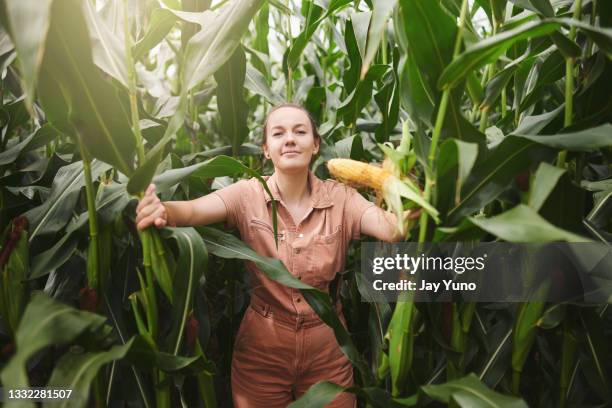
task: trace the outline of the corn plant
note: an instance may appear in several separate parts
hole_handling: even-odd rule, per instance
[[[612,8],[606,0],[35,0],[4,0],[0,5],[0,380],[4,389],[36,386],[74,389],[75,397],[63,405],[231,406],[229,379],[233,339],[249,297],[242,261],[252,261],[271,279],[300,290],[313,309],[332,328],[340,347],[355,367],[355,385],[347,390],[328,382],[317,383],[291,406],[324,406],[343,390],[357,395],[362,407],[446,405],[463,406],[604,406],[611,403],[610,348],[612,314],[607,306],[536,301],[521,303],[419,303],[408,297],[393,303],[362,303],[359,243],[349,250],[347,270],[337,278],[350,330],[346,330],[332,310],[332,298],[294,278],[279,260],[262,257],[221,226],[135,230],[135,202],[153,181],[162,200],[191,200],[242,178],[271,173],[271,164],[261,161],[261,128],[268,108],[284,100],[303,104],[316,119],[324,142],[312,168],[321,179],[335,174],[399,216],[407,209],[424,208],[417,223],[397,222],[407,241],[430,242],[610,242],[612,237]],[[537,290],[546,292],[555,277]]]

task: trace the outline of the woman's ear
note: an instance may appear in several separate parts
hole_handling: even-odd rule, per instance
[[[318,153],[320,146],[320,139],[319,137],[315,137],[314,144],[313,155],[316,155]]]
[[[264,155],[265,158],[269,160],[270,158],[270,157],[267,145],[264,143],[262,146],[263,151]]]

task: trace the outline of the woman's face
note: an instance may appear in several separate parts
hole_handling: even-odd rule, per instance
[[[297,172],[307,170],[309,166],[312,156],[318,152],[319,146],[319,139],[314,137],[314,132],[307,114],[300,109],[292,107],[284,107],[276,110],[268,117],[267,128],[266,141],[263,146],[264,153],[266,157],[272,160],[275,169],[285,172]]]

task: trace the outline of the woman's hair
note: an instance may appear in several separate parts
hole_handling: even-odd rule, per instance
[[[268,113],[265,120],[263,128],[263,144],[267,143],[266,142],[267,134],[267,127],[269,118],[272,113],[277,110],[283,108],[289,107],[301,110],[306,114],[310,122],[312,129],[314,138],[321,140],[321,136],[318,132],[316,124],[312,116],[309,111],[302,106],[297,104],[291,103],[282,103],[272,108]]]

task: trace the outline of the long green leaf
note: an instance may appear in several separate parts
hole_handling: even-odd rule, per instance
[[[54,179],[50,195],[44,203],[37,207],[28,211],[24,214],[29,220],[31,226],[30,243],[39,235],[54,233],[64,227],[71,217],[81,189],[85,184],[84,174],[82,170],[82,162],[79,161],[61,168],[57,173]],[[91,167],[92,179],[97,179],[100,174],[110,168],[110,166],[97,160],[92,162]]]
[[[120,98],[115,88],[104,79],[92,60],[88,30],[83,17],[79,0],[54,0],[52,8],[52,18],[39,78],[39,96],[47,118],[52,125],[67,135],[83,143],[90,155],[114,166],[126,175],[131,174],[136,144],[131,131],[127,112],[123,109],[125,101]]]
[[[590,242],[587,238],[575,234],[557,227],[551,224],[539,215],[531,208],[522,204],[520,204],[514,208],[494,217],[487,218],[469,217],[470,221],[480,228],[508,242],[525,243],[531,242],[536,243],[557,241],[580,242]]]
[[[246,70],[246,59],[244,51],[241,47],[237,47],[233,54],[219,70],[215,74],[215,79],[217,83],[217,104],[221,120],[221,134],[227,142],[232,145],[233,154],[237,155],[239,146],[244,142],[248,135],[247,119],[248,115],[248,106],[244,99],[244,86]]]
[[[173,277],[175,298],[174,310],[173,327],[170,338],[170,348],[175,356],[179,353],[189,312],[193,309],[194,293],[208,263],[208,254],[206,248],[202,239],[195,229],[191,228],[166,228],[163,235],[167,239],[173,239],[176,243],[179,251],[176,269]]]
[[[562,133],[554,135],[530,135],[516,134],[516,136],[530,140],[543,145],[559,149],[563,149],[571,151],[591,151],[607,147],[612,146],[612,125],[607,123],[600,126],[575,132],[567,133]]]
[[[381,45],[381,41],[387,26],[387,23],[393,12],[399,0],[381,0],[373,2],[373,9],[369,27],[365,54],[362,65],[361,72],[361,78],[364,78]],[[387,47],[387,44],[382,44],[383,47]]]
[[[476,164],[461,193],[461,199],[448,211],[448,220],[450,224],[456,224],[463,216],[467,215],[489,203],[505,190],[516,175],[533,163],[552,157],[552,152],[548,149],[539,146],[535,143],[527,140],[511,136],[505,138],[500,145],[483,160]]]
[[[46,407],[83,407],[87,406],[91,384],[97,374],[102,367],[110,362],[123,359],[132,347],[135,338],[131,338],[126,344],[115,346],[106,351],[94,352],[86,352],[69,350],[57,363],[46,386],[49,388],[61,388],[73,390],[73,394],[71,398],[58,401],[49,402],[44,405]]]
[[[88,1],[82,2],[83,12],[89,31],[91,40],[93,60],[96,65],[127,88],[127,68],[125,62],[125,48],[123,39],[110,29],[95,9],[94,3]]]
[[[540,20],[542,21],[532,22],[519,27],[490,37],[475,44],[467,49],[450,63],[441,74],[437,84],[440,89],[455,87],[460,82],[471,72],[485,65],[494,61],[515,43],[523,39],[534,38],[550,34],[560,27],[559,22]]]
[[[231,56],[238,45],[241,37],[248,27],[248,23],[262,4],[262,0],[232,0],[219,15],[198,33],[191,38],[185,51],[185,62],[183,75],[184,89],[185,93],[206,79],[220,68]]]
[[[141,59],[147,51],[151,49],[165,38],[176,22],[177,18],[175,14],[166,9],[160,8],[156,8],[151,13],[149,24],[144,35],[132,48],[133,56],[134,60],[137,61]]]
[[[558,181],[565,171],[565,170],[555,166],[553,166],[543,161],[539,166],[535,173],[533,183],[530,190],[528,205],[537,212],[542,206],[547,198],[554,188]]]
[[[40,67],[45,44],[45,40],[49,29],[52,0],[45,0],[37,2],[30,2],[18,0],[7,0],[4,6],[6,10],[9,31],[20,61],[23,74],[22,79],[24,83],[25,91],[29,106],[33,105],[38,73]]]
[[[35,293],[25,311],[15,336],[16,352],[3,369],[0,375],[3,385],[7,389],[28,388],[29,384],[26,368],[27,362],[32,355],[45,347],[52,345],[62,345],[70,342],[83,332],[97,329],[104,324],[105,318],[99,315],[75,309],[56,301],[42,293]]]
[[[452,400],[456,406],[470,408],[476,407],[499,408],[526,408],[527,404],[522,399],[501,394],[489,389],[473,374],[469,375],[460,379],[437,385],[428,385],[421,387],[425,394],[436,400],[449,404]]]

